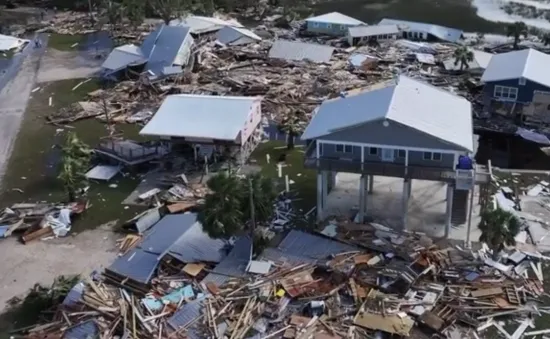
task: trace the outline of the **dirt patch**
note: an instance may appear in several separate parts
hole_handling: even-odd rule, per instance
[[[48,49],[41,60],[41,64],[37,79],[37,83],[49,82],[70,79],[86,78],[91,76],[99,71],[105,57],[105,53],[98,51],[83,52],[73,51],[60,51],[53,49]],[[98,54],[102,56],[99,58],[94,57]]]
[[[23,296],[36,282],[49,286],[58,275],[65,275],[84,274],[108,265],[116,258],[117,254],[115,240],[119,237],[106,225],[94,230],[87,231],[64,238],[33,242],[27,245],[20,244],[15,238],[9,238],[2,241],[3,257],[3,269],[5,273],[0,279],[0,309],[5,310],[7,301],[15,296]]]

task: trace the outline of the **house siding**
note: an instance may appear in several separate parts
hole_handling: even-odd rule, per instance
[[[513,87],[518,88],[518,97],[516,101],[518,103],[531,103],[533,100],[534,91],[550,92],[550,88],[528,80],[527,79],[525,85],[519,85],[519,79],[511,79],[507,80],[491,82],[486,83],[483,90],[486,101],[498,100],[494,96],[494,89],[497,85],[509,87]]]
[[[448,150],[450,152],[466,152],[458,146],[449,143],[403,125],[389,120],[389,127],[383,126],[383,121],[374,121],[353,128],[349,128],[324,136],[319,139],[337,142],[353,142],[393,146],[397,149],[400,147],[414,147],[428,149]]]
[[[348,43],[352,46],[356,45],[360,43],[370,41],[372,40],[377,41],[382,41],[395,40],[402,34],[389,34],[381,35],[354,37],[348,34]]]
[[[306,30],[309,32],[319,34],[323,34],[335,36],[347,36],[347,28],[357,26],[355,25],[349,25],[333,24],[322,22],[307,21],[306,26]]]
[[[247,120],[240,134],[242,136],[240,141],[242,146],[248,140],[256,128],[261,122],[262,117],[261,110],[261,100],[257,100],[253,105],[249,114],[249,118]]]
[[[423,152],[417,151],[409,151],[408,166],[418,166],[451,169],[455,168],[454,159],[454,154],[443,153],[441,159],[442,160],[425,160]],[[320,156],[333,159],[347,160],[361,162],[361,146],[352,146],[352,153],[337,151],[335,144],[323,144],[320,148]],[[376,155],[370,153],[370,148],[365,146],[364,162],[386,162],[396,164],[405,165],[405,157],[399,157],[398,148],[394,149],[394,161],[382,161],[382,153],[379,148]]]

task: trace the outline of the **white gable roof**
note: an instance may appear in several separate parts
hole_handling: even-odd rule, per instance
[[[332,24],[351,25],[364,25],[365,23],[361,21],[338,12],[333,12],[314,17],[309,18],[304,21],[309,22],[309,21],[313,22],[326,23]]]
[[[400,76],[398,82],[384,87],[351,95],[347,97],[328,100],[321,105],[303,134],[301,139],[312,139],[321,137],[340,130],[381,119],[388,119],[409,127],[470,152],[473,152],[473,125],[471,111],[471,103],[466,99],[420,81],[415,80],[405,76]]]
[[[482,82],[490,82],[523,78],[545,86],[550,87],[550,55],[538,51],[533,49],[526,49],[493,55],[481,79]]]

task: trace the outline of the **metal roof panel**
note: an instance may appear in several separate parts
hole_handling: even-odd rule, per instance
[[[347,25],[364,25],[365,23],[359,20],[349,16],[343,14],[338,12],[333,12],[317,16],[308,18],[304,21],[309,22],[314,22],[334,24]]]
[[[335,49],[329,46],[317,44],[299,42],[295,41],[276,40],[269,51],[269,58],[275,58],[280,59],[301,61],[302,60],[311,60],[312,62],[321,63],[329,62]]]

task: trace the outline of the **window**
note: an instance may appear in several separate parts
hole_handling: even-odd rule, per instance
[[[442,157],[442,155],[441,153],[429,152],[424,152],[423,154],[423,158],[424,160],[435,161],[441,161]]]
[[[329,29],[333,28],[332,27],[332,24],[326,24],[326,28]]]
[[[353,151],[353,147],[350,145],[337,144],[336,147],[336,152],[348,153],[352,153]]]
[[[379,149],[374,147],[370,147],[369,150],[369,155],[378,155],[378,151]]]
[[[344,29],[345,31],[347,27],[344,25],[340,25],[340,30],[344,31]]]
[[[518,95],[518,89],[514,87],[508,87],[504,86],[496,85],[494,89],[494,97],[497,98],[504,100],[516,100]]]
[[[526,85],[526,79],[524,78],[519,78],[519,85],[523,86]]]
[[[406,151],[404,150],[397,150],[398,156],[398,158],[405,158],[406,156]]]

